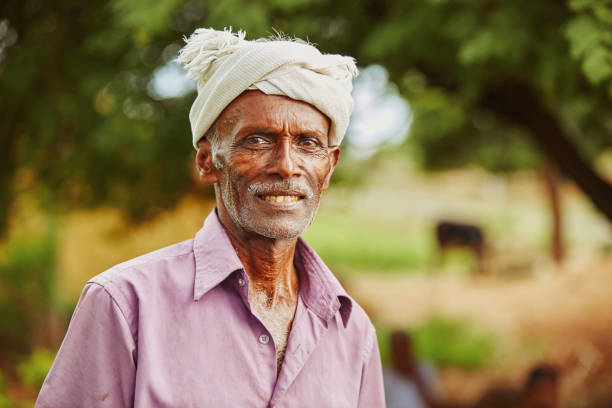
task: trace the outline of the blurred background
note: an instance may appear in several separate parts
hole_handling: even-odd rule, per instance
[[[539,363],[553,370],[559,407],[612,407],[612,1],[603,0],[266,0],[143,0],[77,1],[9,0],[0,3],[0,407],[31,407],[58,348],[83,285],[91,277],[131,257],[192,237],[214,205],[213,190],[196,182],[188,114],[196,87],[173,61],[184,40],[197,27],[245,29],[248,39],[272,35],[275,29],[310,41],[326,52],[354,56],[360,68],[354,91],[356,105],[339,165],[315,221],[305,235],[355,299],[366,309],[377,328],[386,377],[396,368],[401,348],[391,347],[391,332],[409,333],[415,360],[428,367],[427,380],[399,376],[416,384],[426,405],[487,406],[482,397],[494,388],[524,392],[527,375]]]

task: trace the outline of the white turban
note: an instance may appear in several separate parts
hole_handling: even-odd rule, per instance
[[[197,79],[197,96],[190,110],[190,120],[194,147],[226,107],[245,90],[259,90],[266,94],[284,96],[309,103],[328,117],[331,121],[328,144],[339,145],[346,131],[353,108],[352,89],[352,80],[358,73],[353,58],[338,55],[322,54],[313,46],[303,42],[278,39],[247,41],[243,31],[234,34],[229,30],[221,31],[199,28],[187,39],[185,47],[180,51],[177,61],[184,64],[188,77]]]

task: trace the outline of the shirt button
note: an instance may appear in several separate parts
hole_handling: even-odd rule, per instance
[[[245,284],[245,280],[241,278],[238,281],[239,286],[244,286]]]
[[[269,341],[269,336],[265,334],[261,334],[259,337],[259,342],[262,344],[267,344]]]

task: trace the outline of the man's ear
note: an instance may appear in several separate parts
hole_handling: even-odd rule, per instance
[[[199,179],[206,184],[213,184],[218,181],[219,178],[217,170],[213,164],[212,153],[210,142],[205,137],[198,142],[198,147],[196,157],[196,163]]]
[[[322,191],[325,191],[329,186],[331,177],[336,166],[338,162],[340,154],[340,150],[339,146],[334,146],[336,147],[330,147],[330,151],[329,158],[330,168],[328,173],[325,179],[322,187]]]

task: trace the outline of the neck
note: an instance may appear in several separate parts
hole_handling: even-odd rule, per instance
[[[231,241],[243,265],[250,281],[250,287],[257,293],[265,295],[267,307],[272,307],[281,302],[291,299],[297,294],[298,284],[298,279],[294,264],[294,253],[297,240],[274,240],[275,242],[267,240],[253,240],[246,243],[239,241]]]
[[[220,212],[219,217],[240,260],[250,281],[249,286],[253,293],[260,296],[265,295],[265,307],[272,308],[288,303],[296,299],[299,285],[298,276],[294,266],[294,255],[297,242],[297,238],[283,239],[275,239],[237,231],[230,219],[226,219]]]

